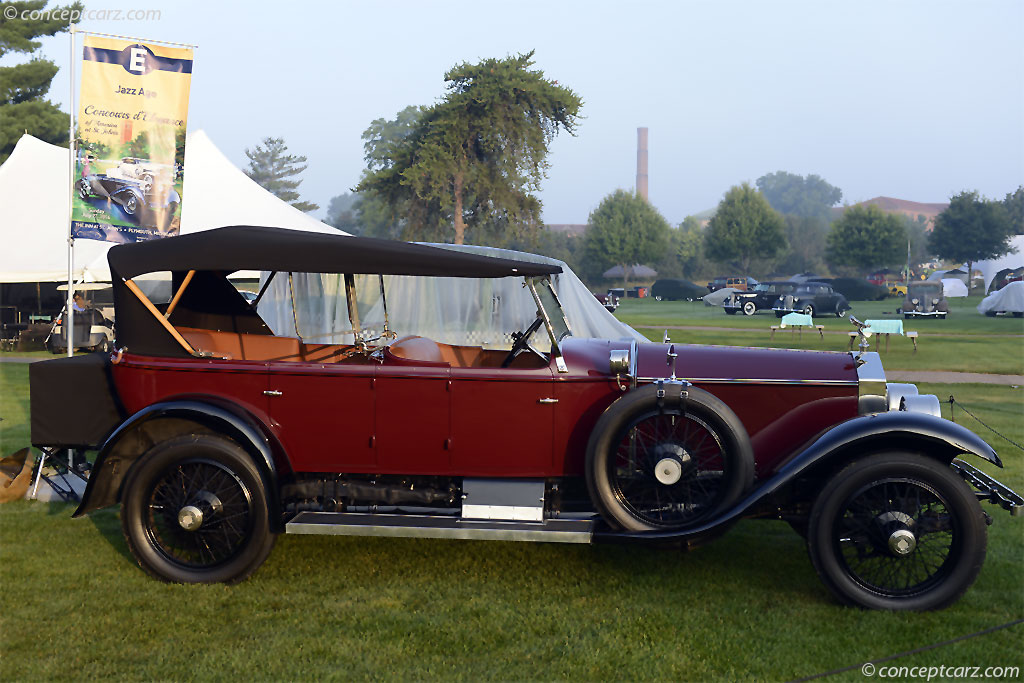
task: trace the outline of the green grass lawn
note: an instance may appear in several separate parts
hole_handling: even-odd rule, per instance
[[[852,665],[1003,624],[1024,616],[1024,521],[990,506],[989,557],[977,582],[962,600],[942,612],[919,614],[869,612],[837,605],[816,577],[801,539],[782,522],[745,521],[716,542],[688,554],[656,548],[282,535],[268,562],[249,580],[237,586],[175,586],[152,581],[134,563],[121,536],[117,507],[72,521],[72,506],[23,501],[0,506],[0,581],[5,599],[0,612],[3,680],[353,679],[572,680],[787,680]],[[1024,627],[1019,626],[895,661],[906,666],[1024,666]],[[922,392],[954,396],[1011,439],[1024,443],[1024,391],[985,385],[921,385]],[[27,444],[27,365],[5,363],[0,365],[0,444],[5,454]],[[985,468],[1019,491],[1024,489],[1024,454],[968,420],[1000,453],[1006,469]],[[863,681],[858,670],[835,678]]]

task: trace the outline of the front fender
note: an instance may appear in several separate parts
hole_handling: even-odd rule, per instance
[[[198,423],[234,439],[252,455],[260,472],[271,513],[272,526],[279,515],[278,476],[270,441],[252,421],[223,407],[199,400],[191,399],[157,403],[147,407],[132,416],[118,427],[101,446],[80,505],[72,516],[76,517],[119,502],[123,482],[132,465],[142,454],[138,448],[122,447],[144,425],[158,419],[175,418]]]
[[[860,455],[883,450],[917,450],[949,464],[960,453],[971,453],[1002,468],[1002,463],[996,453],[986,442],[969,430],[953,422],[927,414],[902,411],[891,411],[853,418],[830,429],[793,457],[783,463],[773,475],[759,484],[744,498],[717,518],[698,527],[680,531],[650,532],[635,534],[608,532],[595,534],[595,541],[603,538],[649,540],[682,539],[699,536],[721,525],[735,521],[747,511],[801,475],[821,466],[833,465],[840,461],[851,461]]]

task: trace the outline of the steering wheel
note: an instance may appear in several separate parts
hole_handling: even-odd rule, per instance
[[[513,344],[509,354],[502,363],[501,367],[506,368],[521,354],[528,351],[533,353],[546,362],[548,360],[545,355],[530,344],[529,339],[539,328],[543,322],[543,318],[539,315],[534,321],[525,331],[513,333]]]

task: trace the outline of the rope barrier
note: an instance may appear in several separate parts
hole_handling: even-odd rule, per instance
[[[948,401],[950,405],[950,419],[955,423],[954,407],[957,406],[987,429],[1017,448],[1024,451],[1024,446],[1014,441],[987,424],[961,403],[955,400],[954,396],[950,395]]]

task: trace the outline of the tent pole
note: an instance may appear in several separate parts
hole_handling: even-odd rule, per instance
[[[73,331],[74,314],[73,299],[73,278],[74,240],[72,227],[73,219],[73,201],[75,158],[75,138],[74,134],[75,108],[75,39],[76,25],[72,23],[69,27],[70,41],[70,58],[69,63],[70,85],[69,130],[69,175],[72,185],[66,189],[68,200],[68,270],[67,274],[68,284],[64,321],[64,329],[67,342],[67,355],[71,358],[74,354]]]

